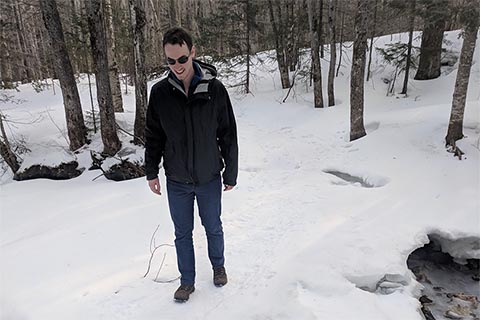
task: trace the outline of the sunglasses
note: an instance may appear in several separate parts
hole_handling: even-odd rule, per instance
[[[177,61],[180,64],[184,64],[188,61],[190,54],[187,56],[184,55],[175,60],[175,59],[167,57],[167,63],[170,65],[175,65]]]

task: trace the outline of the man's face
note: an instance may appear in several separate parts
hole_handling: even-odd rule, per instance
[[[193,63],[192,60],[195,56],[195,47],[192,47],[190,52],[186,44],[181,45],[177,44],[166,44],[164,48],[165,53],[170,70],[175,74],[178,79],[182,81],[189,78],[189,77],[193,77],[194,73]],[[184,62],[186,57],[187,59],[184,64],[179,62]]]

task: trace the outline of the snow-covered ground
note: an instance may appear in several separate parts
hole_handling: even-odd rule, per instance
[[[108,181],[97,171],[85,171],[80,177],[66,181],[35,180],[15,183],[7,173],[1,178],[0,251],[0,319],[369,319],[421,319],[418,298],[421,288],[406,265],[408,254],[428,241],[427,234],[435,233],[449,239],[471,236],[480,238],[480,118],[480,55],[477,47],[467,99],[464,133],[467,137],[458,143],[466,155],[462,162],[445,151],[444,145],[457,66],[432,81],[410,81],[409,97],[386,96],[387,86],[381,79],[390,76],[391,67],[383,68],[381,59],[375,55],[373,62],[373,79],[366,84],[365,109],[366,137],[349,143],[349,53],[336,84],[336,107],[321,109],[312,109],[313,91],[305,92],[306,85],[298,81],[295,93],[284,104],[280,103],[287,92],[280,87],[278,74],[269,72],[274,65],[258,67],[252,95],[244,96],[231,92],[239,131],[240,165],[238,184],[235,190],[224,194],[223,217],[226,242],[226,262],[229,284],[222,288],[213,287],[204,232],[197,215],[195,233],[197,265],[196,291],[186,304],[175,304],[171,298],[179,282],[161,283],[153,281],[164,257],[158,280],[169,280],[177,277],[175,249],[168,246],[157,249],[149,275],[144,278],[150,256],[150,239],[158,225],[155,244],[173,244],[173,231],[165,194],[159,197],[149,191],[144,178],[121,182]],[[29,86],[20,86],[20,92],[7,92],[24,103],[0,105],[10,119],[22,122],[38,118],[34,124],[17,124],[10,129],[26,140],[31,152],[24,155],[24,163],[54,163],[74,157],[65,151],[67,144],[59,129],[65,128],[61,95],[50,90],[37,93]],[[123,128],[131,131],[134,115],[134,94],[130,87],[130,94],[124,97],[126,113],[116,115]],[[390,294],[377,289],[377,284],[385,276],[401,285]],[[461,47],[457,32],[449,32],[447,48],[458,53]],[[326,171],[359,177],[368,187],[346,181]],[[79,88],[85,110],[89,108],[88,87],[83,79]],[[399,40],[400,34],[376,39],[376,46]],[[81,165],[88,166],[89,156],[86,152],[76,156]],[[100,152],[101,146],[97,134],[92,144]],[[324,61],[322,67],[326,77],[328,62]],[[122,136],[125,146],[130,137]]]

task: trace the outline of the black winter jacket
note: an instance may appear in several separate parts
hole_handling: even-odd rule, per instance
[[[219,176],[224,167],[223,184],[236,186],[238,170],[238,150],[236,125],[232,106],[227,91],[221,82],[215,78],[217,72],[213,66],[194,60],[196,64],[196,70],[201,72],[200,80],[190,88],[188,99],[182,86],[175,80],[171,74],[154,85],[151,90],[146,118],[145,143],[145,163],[147,180],[155,179],[158,175],[160,163],[163,157],[163,165],[167,178],[178,182],[200,184],[209,182]]]

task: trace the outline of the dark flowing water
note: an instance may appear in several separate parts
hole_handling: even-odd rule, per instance
[[[409,257],[407,261],[408,266],[416,276],[417,280],[424,286],[423,295],[420,299],[422,303],[422,310],[427,320],[455,319],[476,320],[480,319],[479,303],[480,295],[480,284],[479,259],[468,259],[460,261],[456,261],[451,255],[442,251],[441,244],[430,237],[430,243],[414,251]]]

